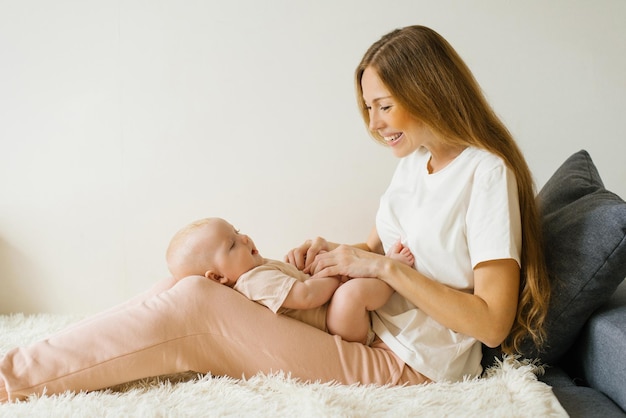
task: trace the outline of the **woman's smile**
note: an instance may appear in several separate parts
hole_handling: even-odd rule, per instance
[[[393,147],[394,146],[404,138],[404,134],[405,133],[402,132],[398,133],[386,136],[382,135],[387,144],[388,145]]]

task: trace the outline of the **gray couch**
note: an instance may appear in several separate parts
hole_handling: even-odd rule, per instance
[[[541,348],[527,342],[520,350],[523,357],[537,359],[546,367],[546,374],[539,378],[550,385],[563,406],[572,417],[599,417],[626,416],[626,281],[626,203],[622,198],[606,189],[589,154],[582,150],[569,157],[547,182],[537,196],[545,244],[546,261],[552,289],[546,320],[546,342]],[[485,351],[484,366],[498,352]]]
[[[609,300],[592,314],[573,345],[556,366],[548,367],[544,376],[540,377],[541,380],[553,387],[553,391],[571,417],[601,417],[605,418],[618,417],[626,417],[626,281],[624,281]]]

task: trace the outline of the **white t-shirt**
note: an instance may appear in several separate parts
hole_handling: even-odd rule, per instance
[[[377,231],[386,252],[399,239],[409,248],[415,257],[415,268],[425,276],[459,290],[471,293],[474,287],[473,268],[480,262],[497,259],[515,259],[520,265],[521,243],[521,225],[516,181],[513,173],[500,158],[484,150],[468,147],[443,169],[430,175],[426,168],[431,154],[423,147],[401,159],[388,188],[381,198],[376,220]],[[433,380],[460,381],[465,376],[475,377],[483,371],[480,364],[482,354],[480,342],[469,336],[455,332],[439,324],[398,293],[394,293],[386,305],[372,315],[374,331],[394,352],[413,368]]]

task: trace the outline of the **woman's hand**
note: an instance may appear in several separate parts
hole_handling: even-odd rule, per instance
[[[314,238],[316,239],[306,241],[301,245],[289,251],[284,258],[284,261],[293,265],[300,270],[308,274],[311,272],[310,267],[311,265],[319,254],[329,251],[333,248],[337,247],[337,244],[330,243],[321,237]]]
[[[384,263],[389,260],[383,256],[351,246],[345,245],[340,245],[334,250],[327,252],[320,252],[310,264],[309,269],[313,277],[342,276],[353,278],[357,277],[362,278],[379,278],[380,272],[384,267]]]

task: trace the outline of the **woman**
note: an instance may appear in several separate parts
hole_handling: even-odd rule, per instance
[[[391,148],[395,156],[401,159],[388,190],[382,197],[375,225],[366,243],[353,246],[340,246],[320,238],[306,242],[286,255],[289,262],[318,276],[374,277],[386,282],[397,292],[393,299],[373,316],[374,330],[391,349],[415,369],[434,380],[459,378],[480,373],[481,342],[493,348],[501,344],[506,352],[513,352],[527,336],[540,345],[549,292],[541,244],[539,224],[531,175],[523,157],[510,134],[488,105],[470,71],[450,45],[437,33],[425,27],[413,26],[392,32],[370,47],[356,70],[357,99],[364,119],[374,137]],[[381,257],[401,237],[416,258],[416,270]]]
[[[480,373],[480,342],[513,351],[527,336],[540,344],[548,294],[530,174],[522,156],[508,132],[492,112],[466,66],[444,39],[428,28],[414,26],[391,32],[370,48],[356,71],[358,99],[369,129],[401,159],[388,191],[382,198],[375,228],[365,244],[344,247],[318,238],[290,251],[286,259],[300,268],[315,274],[379,278],[397,291],[387,305],[373,316],[373,327],[379,337],[370,347],[344,341],[286,316],[278,316],[227,287],[197,276],[163,282],[147,293],[110,310],[94,316],[29,347],[16,348],[0,359],[0,403],[34,394],[99,389],[140,378],[191,370],[235,377],[282,371],[302,380],[333,381],[344,383],[417,384],[442,379],[457,380]],[[416,257],[416,269],[383,257],[384,251],[401,237]]]

